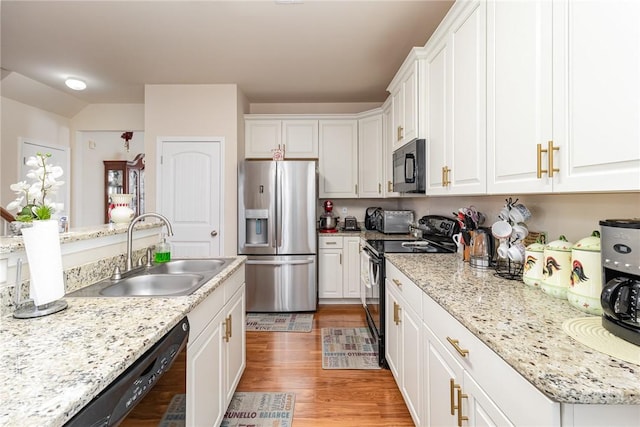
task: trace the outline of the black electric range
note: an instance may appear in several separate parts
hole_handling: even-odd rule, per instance
[[[459,226],[455,220],[438,216],[426,216],[419,221],[423,232],[423,238],[418,240],[404,239],[371,239],[367,240],[361,255],[367,259],[362,265],[368,265],[368,273],[361,287],[362,302],[366,315],[368,327],[374,339],[377,343],[379,366],[387,367],[385,356],[385,341],[384,337],[385,323],[385,266],[384,254],[401,253],[427,254],[434,253],[455,253],[457,248],[452,238],[453,234],[459,232]]]

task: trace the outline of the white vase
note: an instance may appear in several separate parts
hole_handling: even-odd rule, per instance
[[[134,211],[130,206],[133,196],[132,194],[115,194],[110,196],[115,207],[111,210],[110,214],[110,218],[113,223],[118,224],[129,224],[134,216]]]

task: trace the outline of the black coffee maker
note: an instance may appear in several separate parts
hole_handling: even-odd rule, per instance
[[[601,296],[601,303],[603,310],[602,326],[613,334],[636,345],[640,345],[640,219],[611,219],[600,221],[601,231],[601,253],[603,276],[603,288]]]

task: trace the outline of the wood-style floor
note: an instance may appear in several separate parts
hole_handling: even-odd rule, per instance
[[[312,333],[291,333],[247,332],[247,365],[237,391],[270,391],[294,392],[296,396],[293,427],[349,426],[358,427],[398,427],[414,425],[401,395],[389,370],[323,370],[322,364],[321,327],[364,327],[366,323],[362,306],[350,305],[321,305],[315,314]],[[126,427],[148,427],[157,425],[174,393],[184,393],[184,357],[181,357],[144,400],[135,408],[122,425]]]

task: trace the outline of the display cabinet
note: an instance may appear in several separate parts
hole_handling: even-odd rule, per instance
[[[105,205],[104,209],[105,217],[105,223],[109,223],[109,212],[112,206],[111,194],[133,194],[131,206],[136,217],[144,212],[144,170],[145,166],[144,157],[144,153],[140,153],[132,161],[122,160],[104,160],[104,179]]]

